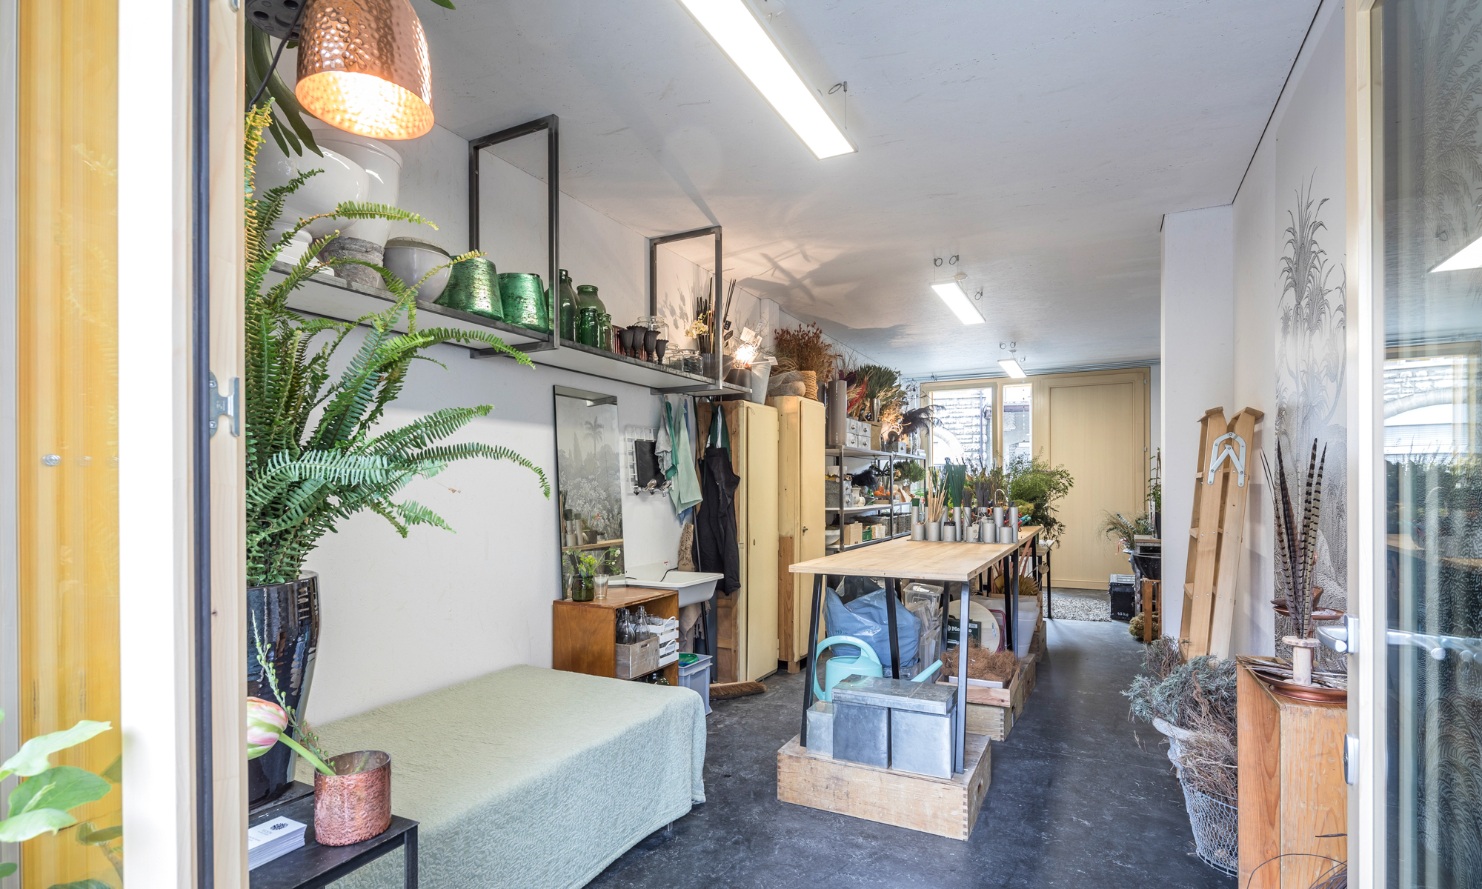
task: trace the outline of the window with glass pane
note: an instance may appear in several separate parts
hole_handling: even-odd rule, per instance
[[[1482,666],[1482,437],[1478,359],[1482,328],[1482,102],[1482,6],[1472,0],[1387,0],[1376,6],[1370,38],[1377,72],[1373,111],[1377,252],[1383,264],[1380,285],[1386,355],[1383,378],[1385,485],[1383,502],[1388,675],[1387,885],[1402,888],[1482,886]]]
[[[1033,457],[1032,436],[1032,385],[1026,384],[1003,385],[1003,458],[1006,465],[1017,459],[1029,459]]]
[[[949,461],[960,464],[990,467],[994,465],[994,389],[990,387],[934,391],[930,396],[933,407],[932,458],[937,466]]]
[[[112,723],[112,730],[53,756],[51,762],[99,774],[108,785],[106,795],[71,811],[79,823],[20,844],[21,885],[26,889],[60,886],[121,887],[123,863],[119,673],[117,278],[117,3],[106,0],[21,0],[17,6],[18,73],[16,332],[17,565],[0,567],[16,572],[20,712],[13,714],[23,739],[68,728],[81,719]],[[148,258],[135,257],[135,268],[148,266]]]

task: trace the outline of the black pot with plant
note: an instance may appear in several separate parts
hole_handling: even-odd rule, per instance
[[[245,437],[246,441],[246,544],[249,652],[261,643],[265,658],[248,657],[248,696],[268,699],[274,681],[295,723],[302,722],[313,673],[319,625],[318,578],[302,566],[323,536],[352,515],[367,510],[385,518],[403,537],[418,524],[450,530],[443,518],[423,505],[397,496],[412,480],[434,476],[452,462],[479,459],[511,461],[533,472],[547,498],[551,491],[543,470],[509,448],[478,442],[444,443],[472,420],[489,415],[491,405],[443,408],[394,429],[383,426],[387,407],[399,397],[411,365],[437,344],[479,344],[530,366],[528,358],[491,334],[417,326],[415,282],[404,282],[375,265],[394,301],[389,308],[351,323],[301,316],[287,307],[290,294],[311,280],[321,265],[315,258],[338,234],[318,239],[276,284],[267,282],[282,250],[310,220],[301,220],[275,241],[269,235],[285,201],[313,172],[254,197],[254,163],[272,112],[263,105],[248,112],[246,123]],[[249,762],[249,803],[270,801],[291,783],[295,758],[287,744]],[[418,215],[382,204],[342,203],[328,217],[347,219],[387,219],[431,225]],[[350,336],[359,326],[366,331],[358,346]],[[336,361],[342,347],[351,353],[347,362]],[[324,265],[355,261],[331,258]]]

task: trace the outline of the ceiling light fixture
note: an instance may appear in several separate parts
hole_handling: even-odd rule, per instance
[[[409,0],[308,0],[300,33],[295,96],[305,109],[326,123],[355,134],[387,140],[410,139],[425,135],[433,126],[430,58],[425,33]]]
[[[1010,352],[1010,357],[1004,358],[999,361],[1000,366],[1008,376],[1014,379],[1024,379],[1028,376],[1015,356],[1016,348],[1016,342],[1000,343],[1000,348]]]
[[[965,291],[961,282],[966,276],[959,272],[954,278],[946,282],[931,284],[932,288],[964,325],[983,324],[985,320]]]
[[[1431,272],[1455,271],[1482,268],[1482,237],[1479,237],[1461,250],[1435,267]]]
[[[857,151],[823,108],[815,92],[805,84],[743,0],[679,0],[816,156],[819,160]]]

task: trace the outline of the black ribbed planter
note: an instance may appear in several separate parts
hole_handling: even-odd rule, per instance
[[[306,704],[313,673],[319,629],[319,603],[317,574],[311,572],[293,582],[249,588],[247,600],[247,695],[270,701],[277,699],[258,659],[256,638],[260,640],[284,703],[303,721],[305,717]],[[263,756],[247,762],[249,787],[248,807],[258,807],[277,799],[292,783],[297,757],[287,745],[279,743]]]

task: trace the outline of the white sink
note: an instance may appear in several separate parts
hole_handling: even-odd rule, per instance
[[[654,589],[677,590],[679,607],[702,603],[712,599],[717,582],[725,576],[718,573],[671,571],[662,563],[628,569],[627,586]]]

